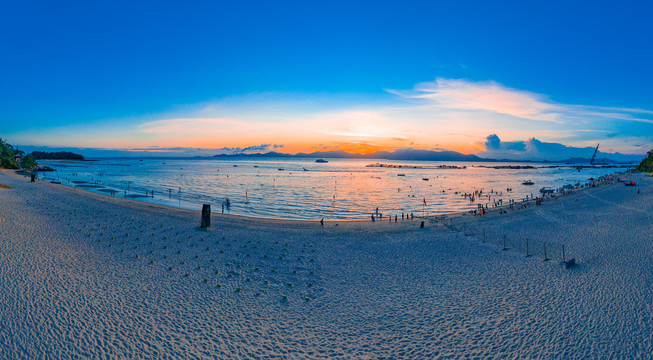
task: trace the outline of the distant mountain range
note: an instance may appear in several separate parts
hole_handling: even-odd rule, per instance
[[[379,151],[367,154],[356,154],[343,151],[319,151],[308,153],[287,154],[285,153],[273,152],[245,154],[221,154],[213,156],[213,158],[271,158],[282,157],[305,158],[342,158],[365,159],[404,160],[427,161],[468,161],[491,162],[551,162],[560,163],[589,164],[590,158],[573,158],[557,161],[522,161],[499,159],[488,159],[479,157],[475,155],[467,155],[453,151],[439,151],[408,149],[401,149],[394,151]],[[614,164],[619,162],[605,158],[595,160],[595,165],[606,164]]]
[[[402,149],[394,151],[379,151],[367,154],[356,154],[343,151],[318,151],[310,153],[305,153],[289,154],[274,152],[247,154],[221,154],[213,156],[213,158],[253,157],[262,157],[266,158],[281,157],[312,158],[344,158],[367,159],[404,160],[441,161],[494,161],[481,158],[475,155],[467,155],[452,151],[436,151],[409,149]]]

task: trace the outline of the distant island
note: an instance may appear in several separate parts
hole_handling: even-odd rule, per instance
[[[220,154],[212,156],[212,158],[228,159],[231,158],[275,158],[280,157],[303,158],[339,158],[362,159],[376,159],[414,161],[467,161],[490,162],[524,162],[547,163],[590,164],[590,158],[571,158],[559,161],[539,160],[518,160],[482,158],[475,155],[466,155],[458,152],[446,150],[439,151],[411,149],[400,149],[395,151],[378,151],[367,154],[357,154],[344,151],[319,151],[308,153],[287,154],[272,151],[264,153],[255,153],[247,154],[243,153],[233,154]],[[595,160],[594,165],[625,164],[632,164],[628,162],[621,162],[605,158],[600,158]]]
[[[65,151],[55,152],[50,152],[34,151],[29,155],[32,155],[35,160],[85,160],[84,156],[70,152]]]
[[[274,152],[247,154],[221,154],[213,156],[213,158],[252,157],[267,157],[265,158],[280,157],[313,158],[342,158],[365,159],[407,160],[426,161],[489,161],[474,155],[467,155],[453,151],[439,151],[408,149],[402,149],[394,151],[379,151],[367,154],[356,154],[338,150],[330,151],[318,151],[310,153],[304,153],[290,154]]]

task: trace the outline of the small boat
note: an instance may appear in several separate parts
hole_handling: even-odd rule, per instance
[[[283,171],[286,169],[282,168],[278,168],[279,171]]]
[[[398,176],[402,176],[402,177],[406,175],[402,173],[396,175]]]
[[[429,181],[429,179],[428,178],[424,178],[421,180],[425,181]]]
[[[543,195],[549,194],[553,194],[555,190],[549,187],[544,187],[539,190]]]
[[[630,182],[626,182],[625,185],[626,186],[634,186],[638,184],[633,181],[628,181]]]
[[[303,167],[303,171],[309,171],[304,167]]]
[[[323,159],[318,159],[314,162],[319,163],[328,163],[328,161]]]
[[[534,182],[531,180],[525,180],[527,181],[523,181],[522,184],[522,185],[526,185],[531,186],[529,185],[534,185]]]

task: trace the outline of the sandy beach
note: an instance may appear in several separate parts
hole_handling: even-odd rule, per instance
[[[419,221],[326,221],[322,228],[317,221],[288,221],[213,214],[211,230],[199,230],[200,212],[116,198],[46,182],[30,183],[29,179],[4,170],[0,174],[0,184],[11,186],[0,191],[0,359],[107,358],[222,358],[337,359],[534,358],[578,359],[585,358],[650,358],[653,350],[653,177],[642,174],[627,176],[640,184],[631,188],[617,182],[588,188],[502,215],[495,210],[483,218],[458,213],[443,220],[428,219],[422,230]],[[575,259],[577,265],[567,269],[561,263],[565,246],[564,260]]]

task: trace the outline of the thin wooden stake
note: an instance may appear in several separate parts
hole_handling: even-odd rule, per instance
[[[544,261],[548,261],[550,259],[547,256],[546,248],[546,244],[547,243],[543,242],[544,252]]]

